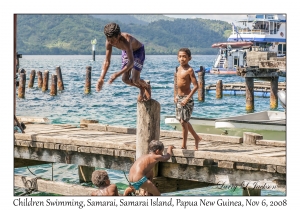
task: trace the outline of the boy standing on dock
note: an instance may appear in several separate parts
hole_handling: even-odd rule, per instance
[[[131,35],[123,32],[121,33],[119,25],[115,23],[108,23],[104,28],[104,33],[106,37],[106,44],[105,42],[106,50],[106,56],[103,64],[102,71],[100,77],[97,82],[96,89],[98,91],[100,91],[104,83],[104,79],[108,69],[110,65],[110,61],[112,52],[112,46],[122,50],[122,65],[121,70],[111,75],[111,76],[108,82],[111,84],[116,78],[122,75],[122,81],[127,84],[136,87],[140,89],[140,93],[137,100],[140,101],[146,101],[151,99],[151,89],[150,85],[140,78],[140,74],[142,69],[145,58],[145,54],[144,45]]]
[[[106,171],[102,170],[97,170],[92,173],[92,181],[95,186],[99,187],[99,189],[91,193],[93,194],[90,195],[95,196],[119,196],[118,189],[116,185],[110,183],[110,180]],[[126,196],[130,194],[130,193],[135,191],[134,190],[132,187],[127,187],[124,192],[124,196]]]
[[[198,87],[197,79],[196,78],[193,69],[190,67],[189,62],[191,59],[191,51],[187,48],[181,48],[178,52],[178,61],[180,65],[177,69],[177,91],[178,95],[174,97],[174,101],[176,105],[176,119],[180,121],[182,128],[182,132],[183,138],[182,145],[181,149],[187,149],[187,142],[188,130],[192,134],[195,140],[195,150],[198,150],[198,145],[202,138],[197,135],[192,126],[189,122],[194,107],[193,94],[197,91]],[[193,85],[193,89],[190,88],[191,82]]]
[[[170,159],[172,151],[175,147],[173,146],[169,146],[166,155],[163,155],[164,147],[163,143],[157,140],[152,140],[149,144],[149,154],[144,155],[138,158],[134,163],[131,168],[129,172],[129,179],[130,185],[134,187],[137,191],[141,188],[143,189],[154,196],[158,196],[161,195],[159,191],[156,186],[152,183],[153,175],[153,166],[160,161],[166,161]]]

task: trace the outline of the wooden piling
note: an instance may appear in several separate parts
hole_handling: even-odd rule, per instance
[[[204,80],[205,74],[205,70],[203,66],[200,66],[200,71],[198,73],[198,100],[202,102],[206,101],[205,100],[205,78]]]
[[[43,84],[43,79],[42,72],[40,71],[37,72],[38,84],[38,88],[42,88]]]
[[[271,83],[270,86],[270,109],[277,109],[278,107],[278,77],[273,77],[270,82]]]
[[[25,98],[25,92],[26,78],[26,74],[24,73],[20,73],[19,83],[18,92],[18,97],[21,98]]]
[[[86,68],[86,72],[85,87],[85,94],[89,94],[91,90],[91,71],[92,67],[91,66],[87,66]]]
[[[259,134],[251,132],[244,132],[243,135],[243,144],[248,145],[255,145],[257,140],[262,140],[263,138],[263,136]]]
[[[35,74],[36,76],[36,71],[34,70],[32,70],[30,74],[30,76],[28,86],[30,88],[32,88],[34,84]]]
[[[223,87],[222,80],[218,80],[216,84],[216,97],[217,99],[221,99],[223,96]]]
[[[95,167],[92,167],[80,165],[78,167],[78,171],[79,179],[80,183],[87,182],[91,182],[92,174],[95,170]]]
[[[44,72],[43,82],[42,86],[42,90],[43,92],[48,90],[49,76],[49,72],[50,71],[46,70]]]
[[[246,96],[246,111],[249,112],[253,112],[254,110],[254,86],[253,77],[245,77],[245,82],[246,86],[245,84]]]
[[[50,95],[53,96],[57,95],[57,76],[56,74],[52,74],[51,78],[51,82]]]
[[[136,139],[136,159],[145,154],[148,154],[148,146],[151,140],[159,140],[160,132],[160,104],[156,101],[153,99],[148,100],[150,101],[142,102],[137,102],[137,118]]]
[[[177,81],[177,75],[178,67],[176,67],[176,70],[174,74],[174,98],[176,98],[178,94]]]
[[[57,66],[56,68],[57,82],[57,86],[59,91],[64,90],[64,86],[62,77],[61,70],[60,66]]]

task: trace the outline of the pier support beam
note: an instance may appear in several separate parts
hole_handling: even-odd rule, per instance
[[[19,98],[25,98],[25,92],[26,78],[26,74],[24,73],[20,73],[19,78],[20,76],[19,80],[18,95]]]
[[[30,76],[28,86],[30,88],[32,88],[34,84],[35,74],[36,76],[36,71],[34,70],[32,70],[30,74]]]
[[[206,101],[205,100],[205,78],[204,80],[205,74],[205,70],[203,66],[200,66],[200,71],[198,73],[198,100],[202,102]]]
[[[270,82],[271,83],[270,90],[270,109],[277,109],[278,107],[278,77],[273,77]]]
[[[86,72],[85,87],[85,94],[89,94],[91,90],[91,72],[92,68],[91,66],[87,66],[86,68]]]
[[[223,96],[223,87],[222,80],[218,80],[216,84],[216,97],[217,99],[221,99]]]
[[[84,166],[82,165],[78,165],[78,169],[79,179],[80,183],[87,182],[91,182],[92,174],[95,170],[95,167]]]
[[[62,77],[61,70],[60,66],[57,66],[56,69],[57,78],[57,82],[58,90],[64,90],[64,86]]]
[[[57,75],[53,74],[51,78],[51,84],[50,95],[53,96],[57,95]]]
[[[38,71],[37,74],[38,84],[38,88],[42,88],[43,82],[42,72],[40,71]]]
[[[156,101],[154,99],[150,99],[150,100],[143,102],[137,102],[137,115],[136,148],[136,159],[137,159],[141,156],[148,153],[148,146],[151,140],[159,140],[160,132],[160,104]]]
[[[43,83],[42,87],[42,91],[47,91],[48,90],[49,76],[49,71],[47,70],[44,71]]]
[[[254,86],[253,77],[245,77],[245,81],[246,87],[245,85],[246,93],[246,111],[249,112],[253,112],[254,110]]]

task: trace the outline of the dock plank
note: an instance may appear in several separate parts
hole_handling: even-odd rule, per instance
[[[72,148],[80,152],[89,152],[94,151],[108,149],[130,151],[135,151],[136,147],[136,135],[131,133],[133,129],[129,130],[123,127],[119,130],[117,126],[111,126],[109,129],[121,131],[117,132],[107,131],[105,126],[94,126],[95,129],[79,128],[72,126],[67,126],[43,124],[28,124],[28,131],[26,128],[26,133],[15,133],[15,145],[33,147],[36,145],[42,148],[41,144],[46,148],[61,148],[65,149]],[[174,145],[176,149],[173,150],[174,156],[181,161],[188,161],[180,158],[191,158],[196,159],[209,159],[217,161],[224,161],[219,164],[227,162],[236,162],[254,164],[263,164],[281,166],[286,166],[285,155],[286,157],[285,147],[281,146],[276,148],[275,143],[264,145],[244,145],[240,143],[240,138],[218,135],[206,136],[199,144],[199,150],[194,152],[194,139],[188,139],[187,144],[187,150],[180,149],[182,142],[181,137],[182,133],[177,131],[162,131],[160,140],[164,143],[166,150],[169,145]],[[110,154],[124,154],[119,152],[109,153]],[[134,153],[130,153],[131,158]]]

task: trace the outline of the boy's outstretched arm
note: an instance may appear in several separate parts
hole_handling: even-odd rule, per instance
[[[170,145],[167,150],[167,154],[160,156],[159,155],[158,161],[166,161],[170,159],[172,153],[172,149],[176,148],[172,145]]]
[[[102,68],[99,79],[98,80],[96,86],[96,91],[100,91],[101,90],[104,83],[104,79],[110,65],[110,61],[112,52],[112,47],[106,40],[106,55]]]

